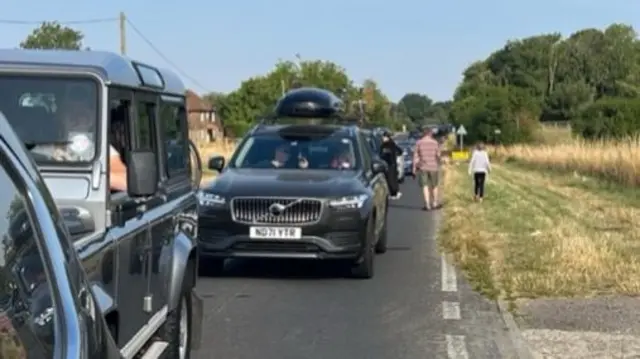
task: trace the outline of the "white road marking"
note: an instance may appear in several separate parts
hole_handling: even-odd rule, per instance
[[[469,357],[466,346],[465,340],[465,336],[459,335],[446,335],[447,352],[449,359],[468,359]]]
[[[448,263],[444,256],[441,256],[441,274],[442,292],[457,292],[457,279],[455,269],[452,265]]]
[[[461,315],[460,306],[459,302],[454,302],[444,301],[442,302],[443,318],[446,320],[459,320],[461,319]]]

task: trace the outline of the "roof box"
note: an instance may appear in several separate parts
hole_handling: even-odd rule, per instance
[[[292,117],[303,118],[334,118],[342,113],[344,108],[342,100],[337,96],[331,92],[323,89],[306,87],[292,90],[285,94],[277,103],[275,109],[275,117],[280,118]]]

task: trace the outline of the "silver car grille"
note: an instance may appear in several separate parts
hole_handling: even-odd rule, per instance
[[[307,224],[314,223],[320,220],[323,206],[321,201],[317,199],[301,198],[288,198],[254,197],[248,198],[242,197],[236,197],[231,200],[231,209],[232,219],[236,222],[251,224]]]

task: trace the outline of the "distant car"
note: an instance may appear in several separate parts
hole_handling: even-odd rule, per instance
[[[401,140],[397,142],[398,146],[403,149],[403,171],[406,176],[412,174],[413,159],[413,155],[415,148],[416,140],[409,138],[405,140]]]

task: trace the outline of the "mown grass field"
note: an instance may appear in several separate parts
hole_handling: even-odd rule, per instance
[[[491,297],[500,297],[508,299],[556,296],[588,296],[607,293],[640,294],[640,226],[637,220],[640,214],[640,203],[623,188],[602,185],[597,181],[575,174],[537,171],[512,163],[497,164],[488,178],[487,197],[483,203],[472,202],[472,183],[465,163],[449,166],[444,181],[446,202],[440,242],[445,251],[452,253],[476,289]],[[538,164],[563,164],[562,160],[550,156],[536,159]],[[522,154],[528,153],[523,149],[512,152]]]

